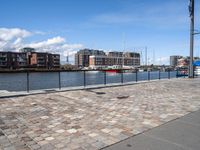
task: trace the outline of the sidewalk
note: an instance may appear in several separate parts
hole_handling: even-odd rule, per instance
[[[138,135],[131,137],[126,140],[122,141],[118,143],[103,149],[101,150],[199,150],[200,148],[200,110],[195,112],[165,124]]]
[[[138,84],[103,88],[68,91],[30,95],[17,97],[3,98],[0,99],[0,150],[65,150],[94,150],[101,149],[139,134],[154,128],[164,124],[176,119],[196,111],[200,110],[200,78],[194,79],[179,79],[163,80],[155,82],[149,82]],[[192,134],[190,139],[200,140],[198,136],[194,136],[199,132],[195,130],[194,133],[188,129],[188,137],[190,137],[189,132]],[[185,126],[183,130],[179,132],[184,135]],[[153,135],[147,134],[146,139]],[[142,140],[144,145],[149,143],[145,143],[146,140]],[[174,130],[169,127],[169,131]],[[160,135],[155,135],[156,139]],[[171,140],[171,138],[163,141]],[[168,142],[169,146],[172,143]],[[177,127],[176,131],[179,131]],[[171,133],[177,133],[175,131]],[[172,134],[175,138],[177,137]]]

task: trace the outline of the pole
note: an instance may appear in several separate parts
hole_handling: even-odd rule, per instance
[[[159,69],[159,81],[161,78],[161,71]]]
[[[86,87],[86,71],[84,69],[84,87]]]
[[[61,74],[59,70],[58,74],[59,80],[59,90],[61,90]]]
[[[105,80],[107,80],[106,77],[106,71],[104,71],[104,84],[105,86],[107,81]]]
[[[153,65],[155,65],[155,50],[153,50]]]
[[[30,88],[29,85],[29,71],[27,71],[27,92],[29,93]]]
[[[194,74],[193,63],[193,56],[194,42],[194,0],[190,0],[190,7],[189,5],[190,17],[191,20],[190,25],[190,59],[189,74],[189,78],[194,78]]]
[[[138,82],[138,71],[136,69],[136,77],[135,75],[136,79],[136,82]]]
[[[124,83],[123,74],[123,70],[121,70],[121,83],[123,84]]]
[[[145,47],[145,65],[147,68],[147,47]]]
[[[150,81],[150,71],[148,71],[148,81]]]

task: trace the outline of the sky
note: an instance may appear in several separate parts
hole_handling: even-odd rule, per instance
[[[169,55],[181,55],[185,56],[189,55],[190,23],[188,8],[189,0],[0,0],[0,51],[17,51],[21,48],[26,47],[32,47],[39,51],[51,52],[60,54],[63,62],[66,56],[70,54],[70,60],[73,64],[75,51],[83,48],[100,49],[107,51],[130,51],[142,53],[142,63],[144,62],[145,54],[145,47],[147,47],[148,57],[149,63],[162,64],[169,64]],[[200,0],[196,0],[195,9],[195,29],[200,30],[200,7]],[[200,39],[197,34],[195,37],[195,47],[194,56],[200,56]]]

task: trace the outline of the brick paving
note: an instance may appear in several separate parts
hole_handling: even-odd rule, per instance
[[[39,149],[40,150],[63,149],[70,150],[91,150],[100,149],[125,139],[129,137],[153,128],[197,110],[200,108],[200,96],[199,92],[200,84],[200,79],[173,79],[171,80],[167,80],[123,86],[98,89],[61,92],[48,94],[29,95],[29,96],[9,98],[0,99],[0,150],[26,150],[30,149],[35,150]]]

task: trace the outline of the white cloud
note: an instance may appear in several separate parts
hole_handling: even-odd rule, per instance
[[[27,45],[27,46],[35,48],[48,48],[48,47],[57,45],[65,43],[65,39],[59,36],[57,37],[56,37],[49,39],[48,40],[36,43],[32,43]]]
[[[75,53],[81,48],[83,48],[83,45],[81,44],[72,44],[66,43],[66,40],[62,37],[55,37],[51,38],[45,41],[32,43],[25,45],[27,47],[32,47],[38,50],[39,51],[55,53],[57,53],[61,55],[61,59],[65,60],[66,55],[67,56],[71,56],[69,57],[73,58]]]
[[[83,46],[82,44],[71,44],[66,42],[65,38],[59,36],[50,38],[46,40],[37,42],[27,43],[24,42],[26,38],[36,35],[36,34],[43,35],[41,31],[36,32],[36,31],[33,32],[18,28],[0,28],[0,51],[20,51],[18,50],[24,47],[30,47],[34,48],[38,51],[46,52],[57,53],[61,55],[61,59],[63,59],[64,60],[67,55],[71,57],[73,57],[77,50],[84,47]]]
[[[16,51],[21,46],[23,39],[28,38],[26,37],[32,36],[32,33],[29,31],[23,29],[17,28],[0,28],[0,49],[3,50]]]
[[[18,28],[10,28],[12,29],[6,28],[0,28],[0,40],[3,41],[8,41],[12,40],[16,38],[25,38],[29,36],[31,36],[32,33],[26,30]]]

